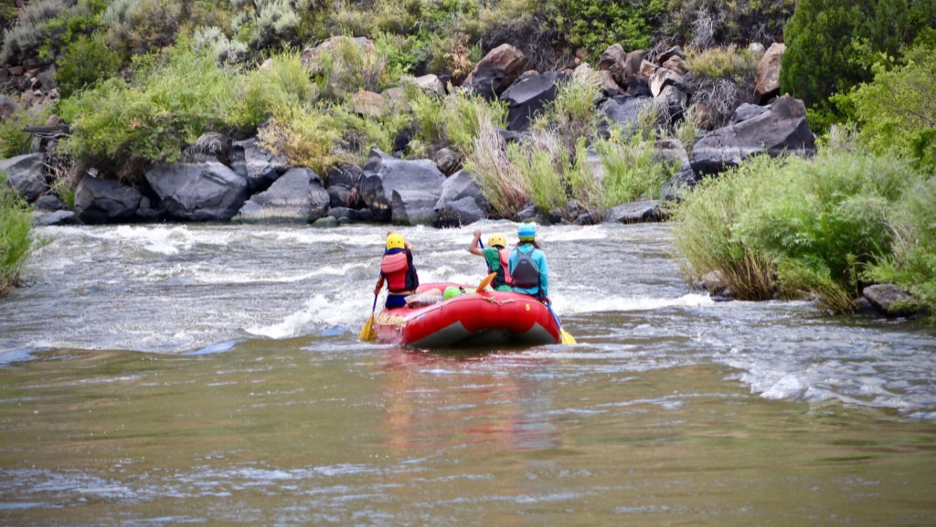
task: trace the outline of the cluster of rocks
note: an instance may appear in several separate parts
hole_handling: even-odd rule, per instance
[[[920,318],[927,314],[924,310],[920,309],[912,293],[904,290],[894,284],[884,283],[864,286],[861,290],[861,295],[853,300],[855,309],[858,314],[864,315],[911,319]],[[711,298],[717,302],[728,301],[735,299],[735,294],[727,284],[722,271],[715,270],[708,273],[692,284],[693,291],[708,293]],[[815,295],[803,293],[804,300],[818,300]],[[778,298],[776,290],[772,292],[773,297]]]
[[[0,169],[10,174],[9,182],[28,202],[37,204],[36,223],[43,224],[74,221],[89,224],[158,221],[272,222],[297,221],[326,225],[354,222],[391,222],[397,224],[426,224],[442,227],[468,224],[486,217],[491,211],[473,175],[459,170],[456,159],[440,150],[432,159],[407,160],[373,149],[363,167],[345,166],[334,169],[325,180],[309,168],[289,166],[288,162],[262,146],[256,137],[234,142],[215,133],[198,142],[215,146],[207,149],[196,143],[182,162],[150,166],[131,184],[99,178],[94,169],[87,171],[77,184],[72,211],[51,195],[43,151],[0,161]],[[607,122],[626,130],[636,126],[642,110],[653,105],[672,120],[678,119],[691,97],[681,79],[685,71],[682,51],[675,47],[649,62],[646,50],[626,52],[617,44],[604,52],[597,73],[584,63],[573,69],[541,73],[529,69],[524,55],[516,48],[505,43],[486,54],[461,85],[489,99],[500,99],[508,104],[507,127],[499,131],[506,141],[523,141],[533,118],[556,99],[560,83],[580,74],[600,83],[602,98],[595,103]],[[711,131],[698,140],[689,154],[678,140],[659,141],[654,145],[658,159],[679,168],[665,187],[662,200],[674,200],[703,177],[714,175],[752,155],[812,155],[816,149],[802,102],[788,96],[776,97],[780,47],[765,54],[758,72],[758,98],[767,105],[745,104],[738,108],[728,125]],[[658,200],[620,205],[599,215],[585,211],[576,216],[576,223],[661,221],[666,218],[664,203]],[[394,88],[380,94],[358,91],[350,101],[353,111],[373,116],[388,111],[406,111],[403,88]],[[404,79],[429,92],[443,95],[446,89],[435,75]],[[558,215],[529,206],[515,220],[559,221]],[[596,152],[590,150],[588,164],[595,178],[605,177]],[[302,54],[305,61],[312,61],[332,40]],[[406,149],[406,138],[401,138],[394,149]],[[368,46],[366,39],[354,39],[358,45]]]

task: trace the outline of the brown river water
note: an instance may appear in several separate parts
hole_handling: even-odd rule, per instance
[[[578,345],[509,349],[421,350],[357,342],[358,332],[370,312],[385,228],[358,226],[319,231],[305,226],[138,226],[46,228],[38,232],[48,240],[25,269],[30,285],[0,300],[0,526],[294,525],[426,526],[505,525],[919,526],[936,524],[936,330],[911,322],[862,317],[832,317],[810,302],[717,302],[689,291],[673,258],[669,226],[655,225],[540,228],[540,239],[549,258],[553,305]],[[466,252],[475,225],[461,229],[405,228],[423,281],[478,282],[484,275],[482,260]],[[515,223],[481,223],[484,233],[502,232],[512,240]]]

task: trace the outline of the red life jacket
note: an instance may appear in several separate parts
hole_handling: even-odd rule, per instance
[[[388,288],[391,293],[403,292],[407,292],[406,279],[408,268],[407,255],[405,250],[394,254],[385,254],[382,259],[381,264],[381,272],[386,278],[388,284]]]
[[[501,249],[499,249],[499,257],[502,271],[504,279],[504,284],[513,286],[513,280],[509,273],[509,251]],[[499,280],[501,271],[499,269],[497,277]]]

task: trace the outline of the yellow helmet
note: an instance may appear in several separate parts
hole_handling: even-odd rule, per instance
[[[506,249],[507,244],[505,238],[502,234],[494,234],[489,237],[488,244],[489,247],[499,246]]]
[[[395,249],[401,249],[405,248],[405,242],[403,236],[399,234],[393,233],[388,236],[386,240],[386,250]]]

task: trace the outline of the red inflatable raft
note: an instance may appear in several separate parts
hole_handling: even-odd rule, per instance
[[[461,294],[453,298],[417,308],[409,307],[382,310],[375,318],[374,328],[379,342],[425,348],[468,346],[483,346],[507,344],[530,345],[555,344],[561,342],[560,329],[556,320],[545,305],[531,296],[510,292],[484,291]],[[442,283],[432,283],[419,286],[417,294],[434,289],[442,290],[454,284]]]

